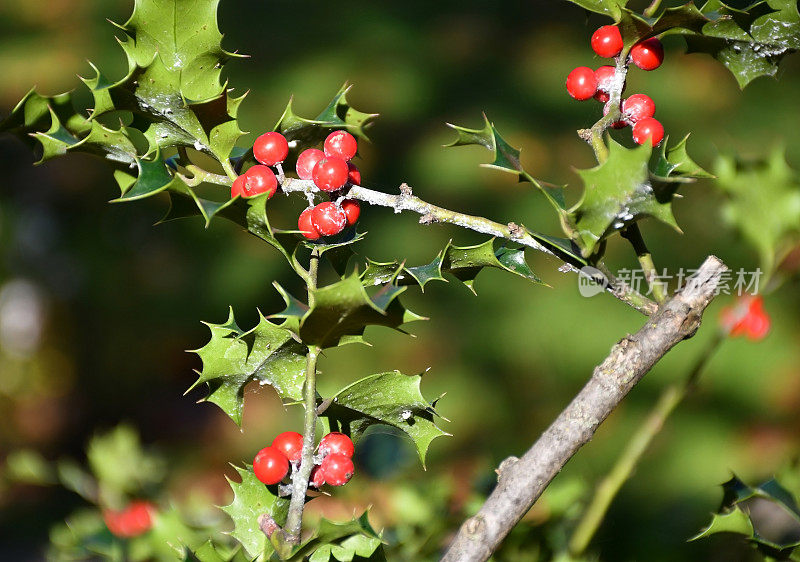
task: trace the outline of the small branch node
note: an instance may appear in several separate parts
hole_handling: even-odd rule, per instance
[[[404,182],[399,187],[399,188],[401,195],[406,196],[412,196],[413,194],[412,189],[408,184]]]
[[[525,234],[525,229],[519,225],[513,222],[509,222],[507,226],[508,226],[509,232],[512,239],[521,239]]]
[[[431,214],[430,213],[426,213],[421,216],[419,220],[419,224],[428,225],[428,224],[432,224],[438,222],[435,217]]]

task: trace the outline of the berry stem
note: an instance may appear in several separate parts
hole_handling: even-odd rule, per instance
[[[316,346],[309,346],[307,356],[303,402],[305,411],[302,454],[299,468],[293,475],[293,489],[285,529],[289,543],[297,545],[301,542],[302,519],[308,485],[310,477],[314,464],[313,458],[317,417],[316,402],[316,366],[320,349]],[[320,253],[318,249],[313,249],[310,260],[307,281],[309,307],[313,305],[317,281]]]
[[[571,557],[577,559],[581,558],[602,522],[613,500],[623,485],[631,476],[639,461],[662,428],[668,418],[685,397],[695,389],[699,378],[708,362],[725,339],[725,333],[718,330],[715,335],[695,362],[686,379],[672,383],[664,388],[647,418],[630,439],[609,473],[598,484],[591,502],[586,508],[569,541],[568,549]]]
[[[661,0],[653,0],[649,6],[644,10],[643,15],[648,18],[653,16],[658,10],[661,4]]]
[[[189,187],[194,187],[202,183],[210,183],[230,187],[233,181],[226,175],[215,174],[207,171],[193,164],[185,166],[186,171],[189,172],[189,176],[178,173],[175,175]]]
[[[635,252],[648,284],[656,301],[660,304],[664,302],[666,298],[666,289],[663,282],[659,281],[657,269],[656,269],[650,252],[647,247],[637,223],[630,225],[621,231],[621,235],[630,242]]]
[[[621,118],[620,105],[621,98],[626,82],[628,66],[627,62],[629,47],[626,47],[616,58],[615,75],[609,93],[609,113],[599,120],[589,129],[580,129],[577,134],[591,145],[598,163],[604,163],[608,156],[608,149],[603,139],[603,134],[610,126]]]

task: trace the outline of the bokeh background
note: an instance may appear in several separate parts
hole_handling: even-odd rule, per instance
[[[33,168],[34,157],[21,142],[0,136],[0,460],[11,451],[30,447],[48,458],[84,458],[84,447],[93,433],[127,421],[168,461],[168,493],[212,505],[229,502],[228,462],[245,462],[280,431],[300,428],[299,411],[284,408],[268,389],[250,389],[242,432],[215,406],[195,403],[200,393],[182,394],[195,379],[198,357],[183,351],[203,346],[209,334],[200,321],[223,322],[231,304],[242,327],[282,306],[272,280],[297,292],[300,288],[275,252],[232,225],[218,221],[205,231],[199,218],[153,226],[167,209],[163,199],[109,206],[118,189],[104,163],[78,154]],[[250,93],[240,112],[242,128],[256,133],[272,128],[292,94],[298,114],[316,116],[345,81],[355,84],[348,97],[358,109],[380,113],[358,163],[367,186],[392,191],[405,180],[422,199],[503,222],[513,220],[558,235],[558,222],[541,196],[511,176],[478,167],[488,154],[476,148],[442,149],[453,137],[445,121],[479,128],[484,110],[511,144],[522,148],[523,165],[537,177],[567,186],[568,201],[578,199],[581,185],[573,169],[593,166],[592,151],[574,132],[598,119],[600,104],[571,100],[562,84],[573,66],[601,64],[589,49],[588,36],[603,21],[566,2],[480,1],[320,2],[224,0],[219,10],[225,48],[251,55],[225,67],[232,88]],[[394,539],[473,509],[491,481],[493,468],[506,456],[523,452],[575,393],[617,339],[641,326],[643,317],[610,297],[581,298],[575,277],[557,272],[558,262],[532,253],[529,261],[550,289],[492,270],[479,276],[476,297],[460,284],[438,284],[404,298],[407,305],[431,320],[411,326],[412,338],[378,328],[369,334],[374,346],[332,349],[321,363],[323,394],[368,374],[395,369],[424,374],[423,391],[430,400],[446,393],[438,406],[452,437],[433,441],[424,473],[409,444],[394,436],[378,435],[363,443],[354,483],[312,508],[335,518],[372,504],[375,526],[395,528]],[[797,454],[800,441],[800,297],[794,280],[766,300],[774,330],[763,343],[729,340],[711,362],[698,390],[675,413],[615,502],[592,548],[605,560],[750,560],[750,550],[733,540],[686,541],[706,523],[722,497],[718,485],[734,473],[756,482],[784,469]],[[690,153],[710,169],[718,152],[764,157],[773,145],[785,145],[789,164],[800,167],[800,60],[788,58],[779,81],[760,78],[741,93],[730,73],[707,55],[685,55],[681,38],[666,38],[667,61],[656,73],[631,72],[627,92],[647,92],[658,105],[658,116],[673,139],[691,132]],[[89,75],[88,58],[114,78],[124,72],[124,59],[107,19],[125,21],[132,2],[94,0],[0,1],[0,115],[6,114],[33,84],[47,95],[74,89],[79,100],[87,97],[75,75]],[[706,328],[661,361],[570,464],[526,520],[526,542],[535,543],[557,516],[576,509],[606,471],[666,384],[680,379],[711,337],[718,312],[732,297],[721,297],[709,310]],[[674,208],[684,235],[649,221],[642,226],[659,268],[694,268],[711,252],[735,269],[757,267],[756,254],[721,221],[719,194],[708,181],[688,186]],[[41,559],[49,529],[83,501],[62,489],[4,484],[0,491],[0,560]],[[478,235],[441,225],[421,227],[414,217],[371,208],[362,214],[362,228],[370,232],[360,250],[374,259],[428,263],[450,238],[461,245],[483,241]],[[610,244],[606,263],[615,270],[636,265],[634,254],[618,240]]]

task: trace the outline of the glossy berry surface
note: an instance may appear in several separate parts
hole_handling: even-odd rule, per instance
[[[357,223],[360,213],[360,203],[356,200],[350,199],[346,199],[341,203],[341,207],[344,212],[346,216],[347,222],[347,226],[351,226]]]
[[[771,327],[771,319],[764,309],[762,297],[746,295],[740,298],[735,307],[726,307],[722,312],[720,322],[722,329],[732,337],[744,336],[753,341],[760,341],[768,335]]]
[[[305,150],[300,154],[296,163],[296,171],[299,178],[306,180],[312,179],[313,169],[319,161],[326,156],[322,150],[312,148]]]
[[[620,31],[616,26],[611,25],[607,25],[599,28],[595,31],[591,37],[591,46],[595,53],[600,56],[606,58],[610,58],[619,54],[623,47],[623,42]]]
[[[121,510],[111,510],[107,509],[102,512],[103,519],[110,532],[116,536],[123,538],[132,538],[143,534],[149,530],[153,524],[153,517],[156,511],[155,507],[152,503],[142,500],[134,500],[128,506]]]
[[[296,462],[300,461],[302,455],[303,437],[300,433],[292,431],[288,431],[280,434],[273,440],[271,446],[283,453],[290,462]]]
[[[653,118],[645,118],[634,124],[632,133],[634,142],[641,145],[650,140],[653,146],[657,146],[662,140],[664,136],[664,130],[662,124],[657,120]]]
[[[267,165],[254,165],[244,175],[245,179],[244,188],[244,196],[249,197],[266,193],[268,198],[271,198],[277,190],[278,182],[274,173]]]
[[[305,238],[309,240],[316,240],[322,236],[313,225],[311,221],[311,215],[314,208],[306,208],[300,215],[298,221],[298,229]]]
[[[318,447],[320,453],[324,456],[331,454],[341,454],[351,458],[354,453],[354,445],[349,436],[339,432],[331,432],[324,436],[321,440]]]
[[[246,177],[244,175],[240,175],[234,181],[231,188],[231,198],[238,196],[245,196],[246,181]]]
[[[597,82],[597,90],[594,96],[595,99],[605,104],[610,98],[610,92],[613,82],[615,74],[615,67],[606,65],[600,67],[594,71],[595,78]]]
[[[642,70],[650,71],[656,69],[662,64],[664,57],[664,52],[662,44],[658,38],[653,37],[640,42],[633,46],[630,52],[630,57],[633,63]]]
[[[315,185],[322,191],[331,192],[341,188],[347,183],[349,171],[347,164],[344,160],[334,157],[326,157],[319,161],[314,168],[312,174],[312,178]]]
[[[592,98],[595,94],[597,90],[597,80],[592,69],[585,67],[577,67],[570,72],[566,81],[566,87],[569,95],[578,100],[586,100]]]
[[[325,202],[315,206],[311,212],[311,223],[318,233],[324,236],[332,236],[341,232],[345,227],[347,223],[347,218],[345,212],[333,202]]]
[[[357,151],[357,141],[351,134],[346,131],[341,130],[330,133],[324,142],[323,146],[325,155],[329,157],[339,158],[347,161],[354,157]]]
[[[256,160],[265,165],[271,166],[283,162],[287,157],[289,148],[286,138],[281,134],[277,132],[268,132],[258,137],[254,143],[253,148],[253,154]]]
[[[348,162],[348,182],[352,185],[356,185],[361,186],[361,174],[358,168],[350,162]]]
[[[623,101],[622,108],[623,118],[632,123],[636,123],[640,120],[653,117],[656,109],[655,104],[651,98],[644,94],[634,94]]]
[[[268,446],[259,451],[256,455],[253,461],[253,467],[256,477],[263,483],[269,485],[276,484],[282,480],[288,472],[289,466],[288,460],[284,454],[274,447]]]
[[[320,469],[323,473],[325,482],[333,486],[341,486],[347,483],[352,477],[354,473],[354,465],[350,457],[339,453],[332,453],[324,458],[320,465]]]
[[[325,480],[324,473],[321,469],[321,466],[314,466],[311,473],[309,482],[310,486],[317,488],[321,488],[325,484]]]

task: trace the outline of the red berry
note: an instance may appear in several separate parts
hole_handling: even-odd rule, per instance
[[[357,142],[355,138],[346,131],[342,130],[331,132],[324,142],[324,152],[327,157],[331,157],[340,158],[346,161],[350,160],[357,153]]]
[[[606,25],[597,29],[593,34],[591,38],[591,44],[592,48],[597,55],[606,58],[610,58],[619,54],[623,47],[623,42],[620,31],[616,26],[610,25]]]
[[[646,118],[639,121],[634,124],[632,133],[634,142],[641,145],[650,140],[653,146],[657,146],[662,140],[664,136],[664,130],[662,124],[657,120],[653,118]]]
[[[324,473],[321,469],[321,466],[314,466],[311,473],[310,478],[309,484],[313,487],[317,488],[321,488],[325,483],[325,478]]]
[[[354,453],[354,445],[349,436],[339,432],[331,432],[322,438],[318,447],[320,453],[324,456],[331,454],[341,454],[351,458]]]
[[[763,308],[763,297],[746,295],[740,298],[735,307],[727,307],[722,311],[720,321],[721,327],[732,337],[744,336],[753,341],[759,341],[768,335],[771,325],[771,320]]]
[[[571,71],[566,80],[566,87],[570,95],[577,100],[585,100],[593,97],[597,90],[597,80],[592,69],[585,67],[577,67]]]
[[[145,533],[152,527],[154,514],[156,510],[154,505],[148,501],[140,500],[134,500],[128,506],[121,510],[103,510],[102,514],[105,523],[110,532],[116,536],[123,538],[129,538],[138,536]]]
[[[308,180],[312,178],[312,173],[314,168],[319,161],[326,156],[322,150],[312,148],[303,151],[299,156],[296,165],[296,171],[300,179]]]
[[[302,455],[303,437],[300,433],[292,431],[288,431],[280,434],[274,439],[271,446],[284,454],[290,462],[295,462],[300,461]]]
[[[238,196],[245,196],[245,192],[246,184],[245,186],[246,178],[244,175],[240,175],[234,181],[231,188],[231,198]]]
[[[262,482],[268,485],[276,484],[282,480],[288,472],[289,468],[288,460],[282,452],[274,447],[268,446],[259,451],[255,457],[253,463],[254,472],[257,478]]]
[[[656,108],[653,101],[649,96],[642,94],[633,94],[622,102],[622,108],[623,118],[630,122],[635,123],[643,119],[653,117]]]
[[[341,188],[347,183],[349,170],[345,161],[339,158],[333,157],[327,157],[320,160],[313,169],[312,176],[314,184],[322,191],[331,192]]]
[[[323,236],[331,236],[340,233],[345,227],[347,223],[347,217],[344,211],[333,202],[325,202],[315,206],[311,212],[311,223],[316,230]]]
[[[606,103],[610,97],[610,92],[613,82],[616,70],[615,67],[606,65],[600,67],[594,71],[595,78],[597,82],[597,91],[594,96],[596,100]]]
[[[662,64],[664,57],[664,52],[663,47],[659,39],[655,37],[651,37],[634,45],[630,52],[630,56],[634,64],[641,69],[648,71],[654,70]]]
[[[347,483],[352,477],[354,473],[354,466],[350,457],[339,453],[332,453],[324,458],[320,466],[320,470],[324,473],[325,482],[333,486],[341,486]]]
[[[315,240],[319,239],[321,235],[313,225],[311,221],[311,215],[314,208],[306,208],[300,215],[298,221],[298,229],[305,238],[311,240]]]
[[[289,148],[286,138],[281,134],[277,132],[268,132],[258,137],[254,143],[253,148],[253,153],[256,160],[263,164],[270,166],[283,162],[287,157]]]
[[[277,190],[278,182],[274,173],[267,165],[256,165],[249,168],[245,174],[244,196],[248,197],[266,193],[268,198],[271,198]]]
[[[360,204],[357,200],[349,199],[345,199],[341,204],[342,209],[346,215],[347,221],[347,225],[350,226],[354,225],[358,220],[360,213]]]
[[[350,162],[348,162],[348,182],[352,185],[361,185],[361,175],[359,169],[354,165]]]

